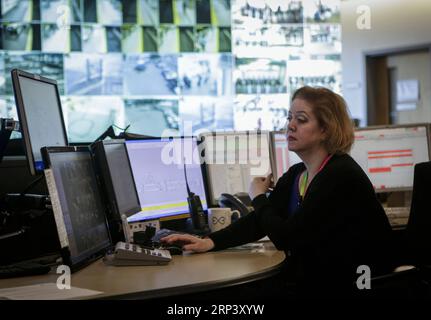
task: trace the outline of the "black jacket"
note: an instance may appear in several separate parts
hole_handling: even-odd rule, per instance
[[[389,272],[393,268],[391,251],[392,231],[385,213],[376,196],[371,182],[358,164],[347,154],[333,156],[324,168],[313,179],[300,206],[294,215],[289,216],[288,208],[289,200],[296,176],[305,169],[304,163],[300,163],[293,166],[280,178],[273,191],[268,198],[264,195],[257,196],[251,203],[256,210],[224,229],[209,235],[215,244],[214,251],[254,241],[267,235],[279,250],[284,250],[286,254],[286,272],[287,280],[296,282],[299,286],[311,290],[318,290],[328,288],[351,287],[361,274],[356,273],[359,265],[366,265],[371,268],[371,277]]]

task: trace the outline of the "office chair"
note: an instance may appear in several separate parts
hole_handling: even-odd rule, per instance
[[[382,297],[391,297],[422,298],[431,296],[431,202],[429,198],[429,186],[431,186],[431,161],[416,164],[414,168],[414,178],[411,208],[408,222],[403,239],[403,247],[399,249],[402,251],[398,259],[402,264],[389,274],[377,277],[371,279],[372,288],[374,287],[381,291]]]
[[[406,231],[406,245],[407,249],[406,256],[409,263],[418,266],[431,266],[431,202],[429,189],[431,185],[431,161],[429,162],[420,163],[415,166],[414,181],[411,208],[410,214]]]

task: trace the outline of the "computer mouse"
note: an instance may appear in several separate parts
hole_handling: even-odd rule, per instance
[[[168,245],[170,246],[165,246],[164,249],[169,251],[171,255],[182,255],[183,251],[182,247],[173,245]]]

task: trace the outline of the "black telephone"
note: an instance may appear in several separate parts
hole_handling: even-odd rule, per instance
[[[251,206],[251,200],[248,194],[244,192],[243,192],[233,195],[225,193],[221,194],[221,195],[218,202],[220,207],[228,207],[232,209],[233,210],[238,210],[240,213],[240,217],[242,217],[246,215],[253,210]]]

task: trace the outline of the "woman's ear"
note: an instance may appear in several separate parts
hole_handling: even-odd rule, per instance
[[[325,127],[321,127],[320,129],[322,136],[322,141],[325,141],[327,138],[327,129]]]

